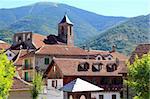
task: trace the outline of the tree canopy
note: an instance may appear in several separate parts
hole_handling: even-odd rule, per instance
[[[149,99],[150,91],[150,85],[149,87],[150,83],[150,53],[143,55],[143,57],[141,58],[136,57],[136,58],[133,64],[129,64],[128,62],[128,78],[127,83],[129,86],[130,87],[131,87],[136,94],[137,95],[133,98],[136,99]]]
[[[32,97],[32,99],[37,99],[37,98],[39,94],[42,90],[43,86],[43,82],[42,75],[41,74],[36,72],[34,78],[32,82],[33,86],[31,91]]]
[[[1,52],[0,55],[0,99],[6,99],[8,95],[10,89],[13,83],[13,78],[15,74],[15,68],[11,61],[9,61],[6,55],[4,54],[6,53]]]

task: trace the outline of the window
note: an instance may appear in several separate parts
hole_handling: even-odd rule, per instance
[[[54,72],[56,72],[56,66],[54,66],[53,69]]]
[[[13,54],[9,53],[9,57],[12,57],[12,55]]]
[[[109,79],[105,77],[102,77],[100,81],[100,84],[105,85],[107,85],[109,83]]]
[[[85,95],[81,95],[80,99],[86,99]]]
[[[103,95],[99,95],[99,99],[104,99],[104,96]]]
[[[106,69],[107,67],[107,72],[112,72],[112,65],[111,64],[107,64]]]
[[[98,57],[98,60],[101,60],[101,57]]]
[[[78,66],[78,71],[88,71],[89,67],[89,63],[85,62],[86,63],[80,63]]]
[[[113,70],[117,70],[117,66],[118,68],[117,64],[114,63],[112,66]]]
[[[116,99],[116,95],[114,93],[112,96],[112,99]]]
[[[110,54],[109,54],[105,56],[105,59],[108,60],[112,60],[113,58],[114,57]]]
[[[16,42],[18,42],[18,36],[16,36]]]
[[[28,72],[25,72],[25,81],[28,81],[28,76],[29,78]]]
[[[57,88],[57,80],[52,80],[52,87]]]
[[[104,64],[100,63],[94,63],[92,66],[92,70],[93,72],[97,72],[101,70],[102,69],[102,65]]]
[[[70,94],[69,99],[73,99],[73,96],[71,95]]]
[[[29,63],[28,59],[25,59],[25,68],[28,68],[29,67]]]
[[[102,60],[102,56],[100,55],[99,54],[96,58],[96,60]]]
[[[70,26],[70,35],[72,35],[72,26]]]
[[[18,42],[21,42],[22,40],[22,38],[20,37],[18,37]]]
[[[45,65],[48,65],[49,63],[49,58],[45,58]]]
[[[61,30],[62,35],[64,35],[64,27],[62,25]]]
[[[113,64],[107,64],[106,69],[107,67],[107,72],[112,72],[118,69],[116,68],[118,67],[115,63]]]
[[[27,35],[27,40],[30,40],[30,34]]]
[[[25,35],[24,33],[23,35],[23,41],[25,41],[26,40]]]

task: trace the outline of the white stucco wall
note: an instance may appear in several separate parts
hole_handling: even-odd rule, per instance
[[[51,62],[52,61],[52,57],[50,56],[44,55],[46,56],[36,56],[35,59],[35,66],[37,66],[41,69],[46,69]],[[49,58],[49,64],[47,66],[45,63],[45,58]]]
[[[16,55],[12,52],[9,50],[8,50],[5,52],[9,60],[12,60]],[[10,56],[10,54],[11,54],[11,55]]]
[[[58,90],[63,87],[63,79],[48,79],[47,83],[48,81],[47,86],[45,86],[43,93],[40,94],[39,99],[63,99],[63,91]],[[57,87],[55,88],[56,87],[52,87],[52,81],[54,81],[57,80]]]
[[[116,99],[120,99],[120,93],[118,92],[92,92],[91,95],[92,98],[96,97],[94,98],[99,99],[99,95],[103,95],[104,97],[104,99],[112,99],[112,96],[113,94],[116,95]]]

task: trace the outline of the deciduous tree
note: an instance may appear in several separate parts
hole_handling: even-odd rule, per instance
[[[12,62],[8,60],[7,56],[4,54],[6,53],[0,52],[0,99],[6,99],[9,93],[9,91],[13,83],[13,78],[15,74],[15,68]]]
[[[130,87],[132,88],[136,95],[134,98],[135,99],[149,99],[150,97],[149,98],[150,92],[150,53],[143,55],[143,57],[141,58],[136,57],[134,62],[133,64],[129,64],[128,62],[128,80],[126,81],[129,86]]]
[[[31,91],[32,97],[33,99],[37,99],[40,92],[42,91],[43,87],[43,82],[42,75],[39,73],[35,73],[35,75],[33,81],[32,80],[33,86]]]

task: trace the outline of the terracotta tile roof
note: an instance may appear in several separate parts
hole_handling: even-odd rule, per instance
[[[10,91],[23,90],[30,90],[30,89],[32,85],[29,83],[19,78],[15,77],[14,76],[13,81],[14,81]]]
[[[33,35],[32,33],[32,43],[36,46],[34,47],[39,48],[43,46],[44,45],[46,44],[43,42],[46,37],[47,36],[45,36],[38,34],[34,33]]]
[[[15,61],[14,60],[14,65],[17,66],[22,66],[23,60],[24,58],[22,57],[28,53],[28,51],[26,50],[20,50],[20,51]]]
[[[0,40],[0,50],[4,50],[3,49],[5,50],[9,48],[11,46],[9,44],[5,42]]]
[[[54,65],[58,67],[60,69],[64,76],[122,76],[121,74],[117,74],[121,72],[123,66],[124,68],[125,64],[125,61],[121,61],[119,62],[119,66],[116,68],[118,69],[112,72],[107,72],[106,70],[106,66],[107,64],[111,64],[115,63],[115,61],[107,60],[100,60],[102,61],[87,59],[71,59],[65,58],[67,59],[63,58],[55,58],[52,63],[47,69],[45,73],[45,75],[48,75],[52,66]],[[78,71],[78,66],[81,62],[82,63],[85,62],[89,63],[89,67],[88,71]],[[94,72],[92,71],[92,67],[93,63],[101,63],[103,64],[102,69],[98,72]]]
[[[133,63],[136,55],[140,58],[145,54],[148,54],[146,53],[150,52],[150,44],[139,44],[134,51],[133,51],[131,56],[129,60],[131,64]]]
[[[110,54],[111,55],[115,58],[119,58],[121,60],[127,60],[128,58],[128,57],[118,52],[117,51],[113,52],[110,53],[109,51],[95,50],[91,50],[87,52],[90,54],[88,55],[100,55],[98,54],[102,55],[106,55]]]
[[[51,55],[88,55],[88,52],[80,48],[71,46],[63,45],[46,45],[42,47],[35,53],[38,54],[43,54],[46,55],[44,54]]]

